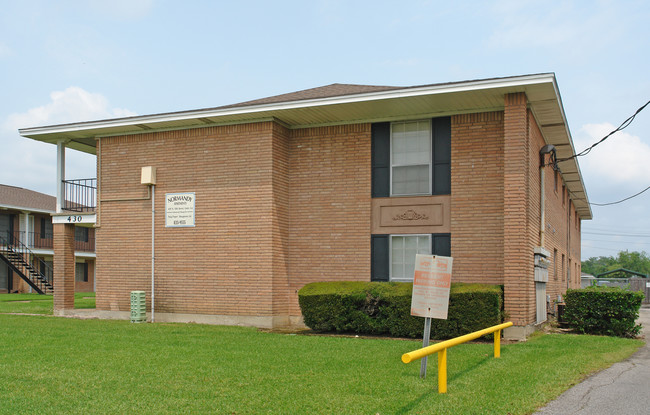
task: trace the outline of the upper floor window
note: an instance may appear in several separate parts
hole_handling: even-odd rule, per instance
[[[85,227],[75,227],[75,241],[84,242],[88,242],[89,238],[89,229]]]
[[[440,117],[426,120],[372,123],[372,162],[371,195],[377,197],[432,195],[447,195],[451,193],[451,117]]]
[[[391,195],[399,196],[406,195],[422,195],[431,194],[431,125],[429,120],[423,121],[395,122],[391,126]]]
[[[40,236],[41,238],[52,239],[53,237],[53,226],[50,218],[46,218],[42,217],[41,219],[40,228],[41,235]]]

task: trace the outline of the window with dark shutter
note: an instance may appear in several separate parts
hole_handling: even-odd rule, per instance
[[[419,195],[425,194],[442,195],[451,193],[451,117],[441,117],[431,119],[431,121],[415,121],[388,123],[388,122],[372,124],[371,137],[372,197],[390,197],[391,193],[398,196]],[[422,134],[431,136],[430,149],[428,141],[422,144]],[[429,153],[428,161],[422,157],[422,150]],[[431,184],[427,177],[430,173]]]
[[[432,180],[432,194],[436,195],[451,194],[451,177],[450,173],[451,159],[451,117],[432,118],[432,149],[433,157]]]
[[[372,125],[371,136],[371,160],[372,184],[371,197],[388,197],[390,192],[390,123],[386,122],[384,123],[376,123]]]
[[[389,281],[389,235],[371,235],[371,281]]]
[[[449,258],[451,255],[451,238],[450,234],[432,234],[432,255],[448,256]]]

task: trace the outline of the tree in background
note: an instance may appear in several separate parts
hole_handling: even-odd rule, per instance
[[[616,257],[592,257],[582,263],[581,271],[584,273],[595,275],[621,268],[645,274],[650,276],[650,258],[647,253],[633,251],[631,252],[627,251],[620,251]],[[629,275],[621,272],[607,275],[608,278],[620,278],[629,277]]]

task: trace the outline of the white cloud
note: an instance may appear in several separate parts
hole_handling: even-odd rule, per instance
[[[103,95],[96,93],[90,93],[79,87],[69,87],[63,91],[55,91],[50,94],[50,102],[44,105],[30,109],[23,113],[16,113],[9,115],[4,125],[7,129],[15,131],[20,128],[100,119],[122,117],[137,115],[133,112],[122,108],[110,108],[108,101]]]
[[[602,184],[606,186],[619,186],[628,189],[648,186],[650,179],[650,146],[639,137],[622,131],[613,135],[597,146],[587,155],[579,158],[580,167],[586,180],[597,185]],[[600,124],[586,124],[579,131],[578,138],[574,138],[576,151],[581,151],[604,137],[617,127],[605,122]]]
[[[55,146],[20,137],[17,130],[21,128],[128,116],[137,115],[131,111],[121,108],[111,108],[107,99],[101,94],[88,92],[78,87],[70,87],[62,91],[55,91],[50,94],[50,102],[23,112],[9,115],[3,123],[0,132],[0,139],[3,149],[7,152],[0,178],[0,183],[18,186],[50,194],[55,193],[56,150]],[[66,178],[85,178],[96,177],[95,156],[68,149],[66,153]]]

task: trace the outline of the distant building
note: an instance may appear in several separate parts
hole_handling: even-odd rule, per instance
[[[97,309],[107,315],[128,319],[131,290],[145,290],[150,308],[154,278],[156,321],[193,321],[275,327],[301,324],[297,291],[308,282],[340,280],[375,281],[411,281],[415,253],[453,255],[453,281],[503,285],[506,311],[516,326],[510,330],[511,337],[524,337],[546,319],[548,299],[580,286],[580,223],[592,216],[576,158],[558,162],[559,171],[550,166],[553,154],[561,161],[575,154],[554,74],[531,75],[407,87],[335,84],[217,108],[21,129],[22,136],[57,145],[58,159],[64,160],[66,147],[97,155],[97,212],[78,212],[75,220],[97,226]],[[89,194],[78,181],[65,181],[60,160],[56,234],[70,235],[64,202],[71,199],[63,185],[76,185],[75,195]],[[152,273],[152,240],[155,246],[155,268]]]
[[[53,230],[51,214],[55,212],[56,197],[14,186],[0,185],[0,293],[15,292],[35,292],[52,293],[53,263]],[[95,254],[94,249],[94,229],[88,228],[76,227],[74,236],[75,254],[75,290],[81,292],[94,291]]]

